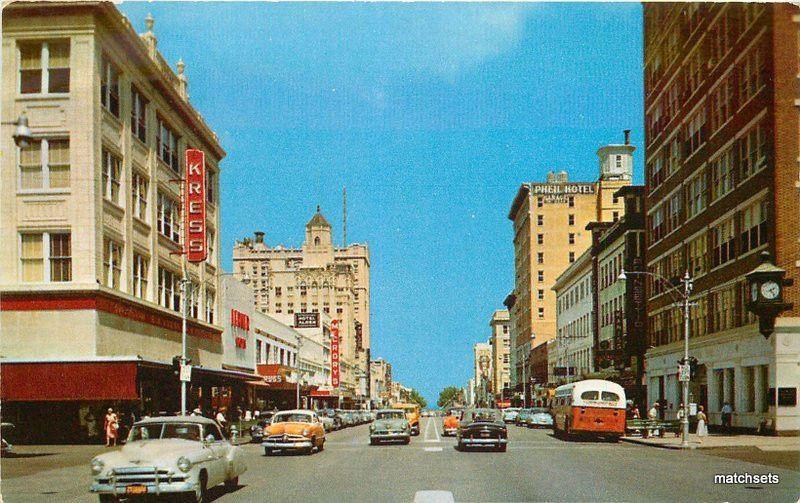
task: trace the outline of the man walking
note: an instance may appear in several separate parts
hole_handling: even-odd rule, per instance
[[[728,432],[731,426],[733,409],[729,402],[725,401],[721,410],[721,418],[722,424],[724,431]]]

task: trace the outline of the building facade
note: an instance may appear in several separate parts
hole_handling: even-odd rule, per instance
[[[492,384],[492,348],[490,343],[485,343],[481,342],[475,344],[473,348],[474,364],[474,378],[475,394],[477,402],[487,407],[493,395]]]
[[[50,406],[49,422],[74,425],[80,410],[110,402],[134,409],[174,410],[179,392],[169,364],[181,351],[181,203],[180,186],[172,181],[183,173],[183,150],[192,147],[206,152],[208,261],[187,267],[191,286],[188,329],[189,358],[205,368],[196,375],[222,367],[223,351],[218,315],[219,265],[219,164],[225,154],[213,132],[189,101],[183,62],[178,62],[176,74],[158,51],[151,17],[144,34],[138,35],[128,21],[110,2],[50,3],[12,3],[3,8],[2,185],[0,196],[0,313],[4,412],[13,413],[12,403],[25,403],[30,416],[40,400],[59,400],[66,415],[56,418]],[[35,372],[46,383],[50,374],[65,385],[56,397],[52,388],[26,389],[25,376]],[[27,145],[14,145],[14,120],[25,115],[35,139]],[[89,388],[82,383],[95,380],[106,385]]]
[[[370,384],[370,397],[373,407],[379,408],[388,406],[391,395],[392,383],[392,375],[391,364],[383,359],[379,358],[370,362],[371,367],[370,374],[371,383]]]
[[[553,287],[556,297],[556,308],[557,330],[555,352],[556,365],[554,371],[557,383],[564,383],[582,379],[584,375],[594,371],[594,356],[595,310],[593,297],[594,287],[594,270],[592,262],[591,248],[587,248],[556,280]]]
[[[496,310],[493,314],[489,324],[491,331],[490,341],[492,356],[492,361],[491,388],[496,400],[501,401],[510,396],[510,347],[511,343],[510,338],[509,313],[505,310]]]
[[[552,288],[557,277],[576,260],[579,255],[591,245],[591,233],[584,228],[590,222],[615,221],[622,213],[622,204],[613,194],[619,188],[630,183],[632,175],[634,147],[629,144],[627,131],[625,143],[605,146],[599,149],[600,173],[598,180],[593,182],[570,182],[566,172],[548,174],[546,183],[522,183],[507,216],[514,224],[515,285],[511,297],[506,303],[510,310],[511,334],[512,386],[519,388],[523,375],[522,364],[530,361],[529,355],[532,348],[556,336],[556,298]],[[530,375],[530,369],[526,369],[525,374]]]
[[[255,294],[255,306],[258,311],[272,315],[303,313],[322,313],[340,321],[340,340],[341,386],[345,397],[364,399],[370,394],[364,392],[362,382],[369,377],[370,326],[369,322],[370,268],[369,250],[366,244],[354,244],[344,247],[337,247],[333,245],[331,226],[318,209],[306,226],[305,240],[301,248],[288,248],[281,245],[270,247],[265,244],[263,233],[257,232],[252,240],[248,238],[236,243],[233,250],[234,271],[240,279],[247,278]]]
[[[786,289],[786,300],[796,306],[777,320],[779,330],[768,340],[759,334],[756,318],[745,308],[748,296],[744,275],[758,265],[760,252],[767,250],[790,279],[798,277],[798,161],[799,125],[797,105],[798,45],[798,8],[789,4],[665,4],[647,3],[644,8],[644,39],[646,146],[646,269],[668,279],[688,273],[694,280],[690,313],[690,353],[699,360],[699,370],[690,383],[691,400],[705,406],[712,425],[720,424],[720,410],[726,401],[733,407],[733,426],[791,432],[800,432],[800,412],[794,399],[776,403],[775,396],[797,396],[797,362],[800,358],[800,339],[795,334],[800,306],[800,289],[795,286]],[[649,401],[662,400],[670,417],[681,402],[676,361],[682,357],[682,312],[675,308],[667,284],[655,280],[647,282],[647,332],[651,349],[646,353]]]

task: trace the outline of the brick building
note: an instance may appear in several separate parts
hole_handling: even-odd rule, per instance
[[[800,303],[800,287],[788,287],[786,297],[796,307],[778,320],[779,328],[769,341],[759,334],[755,317],[746,310],[747,294],[744,275],[757,265],[760,251],[770,251],[776,264],[787,270],[787,277],[798,278],[798,148],[799,130],[797,103],[798,49],[798,8],[788,4],[739,3],[646,3],[644,9],[644,47],[646,147],[646,253],[648,270],[670,279],[688,271],[694,280],[691,315],[691,354],[699,359],[700,368],[690,385],[692,400],[706,406],[712,424],[720,424],[720,409],[725,401],[734,406],[733,426],[751,428],[762,426],[783,431],[800,431],[800,414],[796,405],[778,407],[774,404],[775,388],[797,389],[798,338],[785,335],[796,327]],[[673,417],[681,400],[676,361],[682,357],[682,314],[662,281],[647,281],[648,340],[647,366],[649,401],[664,399],[668,417]]]

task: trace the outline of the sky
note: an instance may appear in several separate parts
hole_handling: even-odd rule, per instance
[[[332,224],[336,243],[342,243],[342,188],[347,186],[348,242],[369,243],[371,258],[371,318],[372,358],[385,357],[393,366],[393,378],[418,390],[433,404],[447,385],[465,386],[473,371],[472,345],[490,337],[489,319],[513,287],[513,232],[508,210],[521,182],[544,181],[548,170],[568,170],[573,181],[594,181],[598,172],[597,148],[607,143],[622,143],[622,129],[632,129],[632,143],[639,148],[635,155],[635,182],[642,182],[643,96],[641,4],[265,3],[124,2],[120,7],[141,33],[147,13],[154,15],[158,47],[169,63],[184,59],[191,101],[219,136],[227,155],[221,164],[222,229],[221,246],[224,267],[230,271],[233,242],[263,230],[267,244],[299,246],[317,205]]]

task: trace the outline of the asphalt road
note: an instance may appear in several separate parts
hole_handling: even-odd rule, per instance
[[[530,430],[509,426],[510,445],[507,452],[460,452],[455,450],[455,439],[441,437],[441,419],[423,419],[421,435],[413,438],[410,445],[369,446],[367,425],[328,434],[325,451],[308,456],[296,455],[264,456],[261,448],[254,444],[244,445],[249,469],[240,479],[240,487],[231,493],[218,488],[211,493],[211,500],[218,502],[288,502],[481,501],[663,501],[671,503],[682,501],[765,501],[796,502],[800,496],[800,471],[709,455],[699,451],[683,452],[630,444],[580,441],[567,442],[554,438],[549,430]],[[87,491],[90,481],[88,461],[94,453],[104,451],[101,446],[80,446],[47,469],[41,457],[3,459],[1,490],[5,502],[48,501],[96,501]],[[714,485],[714,475],[731,473],[776,474],[781,478],[778,485]],[[34,470],[23,463],[39,463]]]

